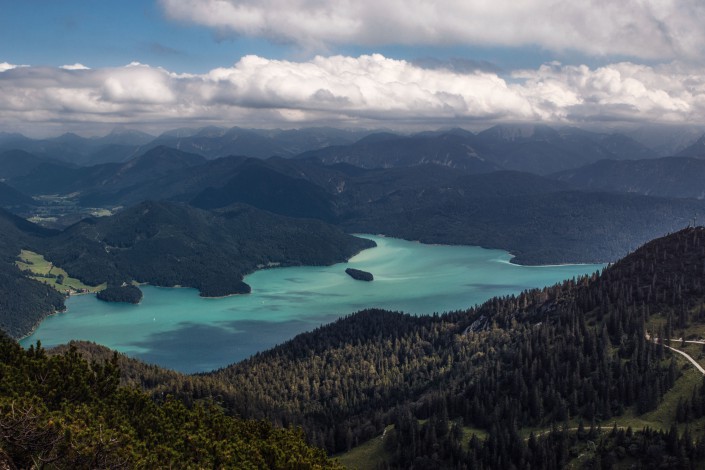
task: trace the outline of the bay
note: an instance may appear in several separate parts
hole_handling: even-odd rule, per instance
[[[45,348],[75,340],[93,341],[145,361],[188,373],[208,371],[229,365],[342,316],[362,309],[376,307],[416,314],[439,313],[471,307],[492,297],[518,293],[526,289],[551,285],[566,279],[600,270],[604,265],[519,266],[510,263],[511,255],[505,251],[469,246],[428,245],[381,236],[361,235],[375,241],[378,246],[360,253],[348,262],[325,267],[291,267],[260,270],[244,278],[252,288],[252,294],[215,299],[201,298],[195,289],[142,286],[144,297],[139,305],[116,304],[101,302],[92,295],[73,296],[67,300],[67,311],[52,316],[43,321],[33,334],[20,342],[25,347],[40,340]],[[343,271],[348,267],[369,271],[375,276],[372,282],[355,281]]]

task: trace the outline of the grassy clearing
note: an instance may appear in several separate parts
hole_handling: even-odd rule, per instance
[[[705,345],[701,344],[693,343],[687,343],[686,342],[684,346],[681,341],[672,341],[671,345],[675,348],[680,350],[688,354],[702,366],[705,367]]]
[[[93,293],[105,289],[106,285],[102,284],[98,286],[90,286],[83,283],[77,279],[70,277],[66,271],[48,261],[40,254],[26,250],[22,250],[16,263],[19,269],[24,271],[28,270],[32,273],[29,277],[40,282],[47,284],[62,293],[72,294],[81,293]]]
[[[597,423],[604,433],[610,431],[615,425],[619,428],[631,427],[635,432],[646,427],[659,430],[668,431],[673,424],[679,399],[690,397],[694,388],[702,383],[704,377],[693,366],[679,355],[676,359],[678,364],[682,369],[682,374],[676,381],[674,385],[664,396],[656,410],[637,416],[633,407],[629,409],[622,415]],[[520,433],[526,440],[532,432],[536,435],[542,435],[548,433],[551,428],[521,428]],[[688,424],[691,432],[705,430],[705,418]],[[572,419],[566,424],[569,430],[576,430],[580,420]],[[686,424],[681,424],[678,429],[682,432],[686,429]],[[590,428],[590,423],[583,422],[586,430]],[[563,426],[559,425],[559,429]]]
[[[386,427],[382,436],[378,436],[354,448],[347,452],[340,454],[336,457],[346,468],[362,470],[375,469],[379,463],[388,458],[389,454],[385,449],[385,439],[394,428],[393,424]],[[486,439],[488,435],[486,431],[478,428],[463,427],[463,444],[467,447],[472,437],[472,435],[482,440]],[[428,419],[418,420],[420,427],[428,421]]]
[[[377,465],[389,456],[384,447],[386,437],[391,430],[395,427],[391,424],[385,428],[383,435],[371,439],[347,452],[340,454],[335,457],[347,468],[360,470],[375,469]]]
[[[627,427],[630,426],[635,430],[639,430],[647,426],[653,429],[667,431],[673,423],[679,398],[685,398],[690,396],[694,387],[702,383],[702,375],[689,364],[684,367],[682,376],[676,381],[674,385],[664,396],[663,400],[655,410],[642,415],[636,416],[633,410],[629,410],[622,416],[610,421],[610,424],[616,423],[619,426]],[[679,359],[679,364],[684,365],[686,361]]]
[[[488,432],[482,429],[469,427],[463,427],[463,444],[466,448],[468,446],[471,439],[474,436],[481,440],[485,440],[488,436]]]

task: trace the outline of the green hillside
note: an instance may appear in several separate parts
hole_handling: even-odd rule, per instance
[[[306,444],[300,431],[293,428],[276,428],[264,421],[244,420],[226,416],[216,404],[206,401],[189,406],[168,396],[156,402],[135,388],[118,386],[119,376],[115,358],[107,362],[86,362],[73,347],[61,354],[49,356],[39,347],[24,350],[3,334],[0,341],[0,468],[238,468],[247,469],[272,468],[341,468],[321,451]]]

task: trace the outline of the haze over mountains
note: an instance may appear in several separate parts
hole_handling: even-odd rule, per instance
[[[546,125],[517,125],[501,124],[476,133],[461,129],[419,132],[414,134],[399,134],[388,131],[342,129],[323,127],[282,130],[210,127],[173,129],[156,137],[136,130],[118,129],[102,137],[85,138],[69,133],[54,138],[32,139],[16,133],[0,133],[0,153],[9,150],[24,150],[38,157],[48,157],[83,166],[109,162],[123,162],[157,146],[166,146],[201,155],[209,159],[233,155],[267,158],[272,156],[291,157],[311,152],[323,159],[355,159],[369,167],[379,166],[380,154],[386,147],[388,154],[382,166],[391,166],[396,159],[397,165],[435,161],[462,167],[464,158],[479,157],[503,168],[537,172],[550,172],[551,168],[539,168],[539,163],[571,167],[605,158],[636,159],[678,155],[693,156],[700,153],[705,130],[688,127],[667,130],[647,128],[621,132],[602,132],[586,131],[573,127],[553,128]]]
[[[498,125],[477,134],[458,129],[442,132],[429,132],[408,136],[399,136],[391,134],[374,134],[349,146],[336,146],[305,152],[300,158],[315,157],[328,164],[344,162],[367,168],[414,165],[432,163],[464,169],[475,172],[488,172],[499,169],[526,171],[538,174],[545,174],[582,165],[602,158],[625,159],[655,158],[657,154],[643,145],[624,135],[594,133],[572,128],[556,130],[547,126],[518,126]]]

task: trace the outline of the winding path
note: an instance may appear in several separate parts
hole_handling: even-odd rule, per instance
[[[705,376],[705,369],[695,360],[690,355],[685,352],[662,343],[661,344],[665,347],[683,356],[693,364],[699,372],[700,371]],[[646,334],[646,339],[655,343],[658,343],[658,338],[653,338],[653,340],[647,332]],[[690,343],[705,344],[700,341],[686,341],[686,343]]]

